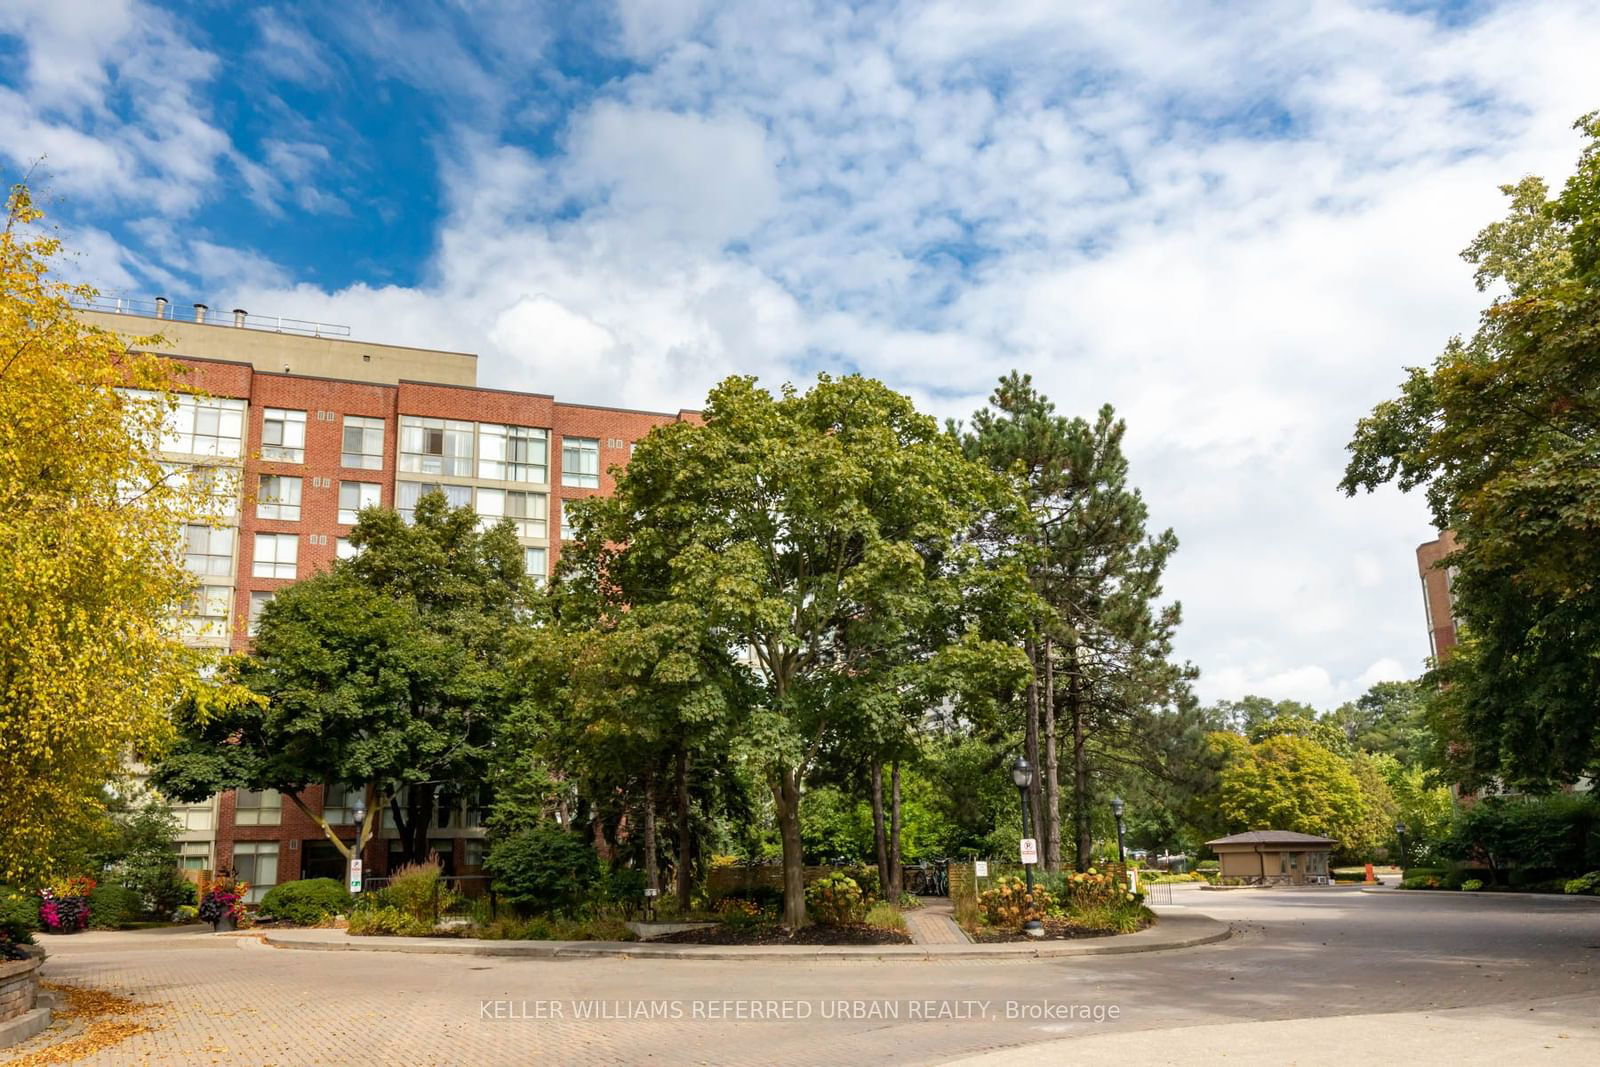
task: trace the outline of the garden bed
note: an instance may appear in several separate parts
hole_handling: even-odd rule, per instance
[[[1044,940],[1075,940],[1117,936],[1120,931],[1082,926],[1067,919],[1046,918],[1041,921],[1046,934],[1041,938],[1032,938],[1018,930],[989,927],[979,927],[975,930],[967,930],[968,936],[976,943],[1026,942]],[[1146,918],[1137,929],[1145,929],[1154,922],[1154,918]]]
[[[812,924],[793,931],[778,924],[755,923],[738,925],[722,924],[713,927],[678,932],[651,939],[650,944],[760,945],[870,945],[913,944],[912,939],[907,932],[854,924],[848,925]]]

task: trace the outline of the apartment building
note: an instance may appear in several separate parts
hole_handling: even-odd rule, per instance
[[[1454,616],[1453,571],[1448,568],[1440,568],[1437,564],[1457,549],[1453,531],[1443,531],[1438,538],[1420,545],[1415,549],[1421,583],[1430,644],[1430,655],[1436,662],[1445,658],[1458,642],[1456,621]]]
[[[694,412],[661,413],[561,402],[549,395],[478,387],[474,354],[359,342],[342,326],[252,316],[241,309],[217,320],[203,304],[178,319],[165,299],[144,303],[124,299],[99,302],[81,313],[86,321],[133,339],[159,332],[167,344],[151,347],[179,365],[199,395],[183,398],[163,445],[164,460],[187,469],[215,493],[222,521],[184,530],[187,562],[202,584],[183,621],[188,638],[198,644],[243,650],[261,611],[280,590],[352,551],[347,538],[361,508],[377,504],[408,513],[426,492],[441,490],[453,505],[472,507],[488,523],[512,519],[531,575],[546,577],[559,557],[567,502],[613,490],[612,467],[626,465],[634,443],[658,425],[696,417]],[[189,868],[232,868],[251,883],[256,901],[272,885],[303,877],[344,877],[344,860],[315,823],[276,793],[239,791],[175,809],[182,823],[181,862]],[[482,861],[482,813],[471,799],[448,798],[436,813],[432,842],[451,873],[471,873]],[[350,816],[359,795],[313,787],[301,798],[353,841]],[[365,857],[369,872],[386,871],[393,824],[389,819]]]

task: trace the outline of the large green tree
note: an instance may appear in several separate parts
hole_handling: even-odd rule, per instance
[[[358,555],[282,590],[262,613],[254,648],[233,666],[239,681],[264,699],[264,705],[210,712],[192,707],[180,716],[180,737],[153,774],[153,783],[168,797],[193,801],[230,788],[276,789],[298,806],[347,857],[352,849],[301,797],[307,787],[326,784],[368,788],[369,805],[356,845],[364,846],[385,806],[392,812],[408,857],[426,859],[428,832],[440,795],[461,799],[475,793],[485,776],[491,728],[507,707],[509,647],[522,628],[530,585],[523,573],[522,553],[508,522],[483,531],[471,509],[450,509],[439,492],[421,499],[410,523],[391,510],[367,509],[350,535]]]
[[[1062,417],[1023,373],[1002,377],[986,408],[975,413],[963,445],[970,456],[1015,479],[1028,507],[1023,516],[997,511],[979,532],[996,554],[1015,553],[1026,568],[1037,601],[1021,643],[1034,671],[1023,705],[1023,743],[1028,759],[1041,769],[1041,788],[1034,793],[1046,869],[1058,870],[1062,860],[1058,720],[1064,720],[1071,779],[1074,851],[1080,868],[1091,863],[1095,782],[1115,760],[1159,762],[1151,712],[1184,702],[1193,670],[1172,661],[1172,639],[1182,615],[1178,603],[1161,604],[1163,571],[1178,542],[1172,531],[1147,532],[1148,510],[1139,491],[1128,483],[1128,465],[1122,446],[1126,427],[1107,405],[1092,420]]]
[[[1455,530],[1459,548],[1442,563],[1451,569],[1455,612],[1465,634],[1464,654],[1452,656],[1430,680],[1448,685],[1449,712],[1435,720],[1450,726],[1454,768],[1468,783],[1495,776],[1526,783],[1572,780],[1600,761],[1600,117],[1600,112],[1577,123],[1588,139],[1571,179],[1554,199],[1536,178],[1505,188],[1512,206],[1506,219],[1485,229],[1463,255],[1478,267],[1478,287],[1497,290],[1471,339],[1453,338],[1430,368],[1410,367],[1398,397],[1384,402],[1357,426],[1342,487],[1348,493],[1393,481],[1403,489],[1424,488],[1438,526]]]
[[[1004,504],[1004,488],[904,397],[865,377],[822,378],[806,393],[787,387],[776,397],[746,378],[730,378],[711,392],[701,425],[685,423],[659,428],[640,443],[613,498],[591,505],[592,520],[606,551],[594,574],[629,605],[672,605],[749,664],[742,753],[758,769],[774,800],[783,852],[786,923],[805,923],[800,811],[805,784],[824,746],[838,736],[888,730],[883,721],[905,715],[905,692],[920,689],[935,700],[930,680],[943,677],[934,667],[948,647],[984,648],[992,661],[1011,658],[1005,645],[988,646],[962,619],[964,576],[979,560],[959,539],[981,511]],[[929,640],[928,627],[938,618],[948,626],[943,641]]]

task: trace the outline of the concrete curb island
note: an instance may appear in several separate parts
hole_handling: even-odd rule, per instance
[[[1223,941],[1232,935],[1229,925],[1204,915],[1163,915],[1154,926],[1132,934],[1078,941],[992,944],[847,946],[738,946],[655,944],[645,942],[501,941],[457,938],[353,937],[341,930],[305,929],[222,935],[254,939],[265,945],[287,950],[388,952],[551,959],[607,958],[692,960],[901,961],[944,961],[1051,958],[1124,954],[1182,949]]]
[[[1531,901],[1554,902],[1565,905],[1600,905],[1600,896],[1579,894],[1509,892],[1505,891],[1482,891],[1466,892],[1458,890],[1432,889],[1401,890],[1397,887],[1363,887],[1360,892],[1406,897],[1440,897],[1463,898],[1475,900],[1505,900],[1512,903],[1523,903]]]

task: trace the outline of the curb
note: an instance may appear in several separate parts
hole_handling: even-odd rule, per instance
[[[1411,897],[1439,896],[1480,900],[1505,899],[1511,902],[1538,901],[1559,902],[1565,905],[1600,905],[1600,896],[1579,894],[1511,892],[1503,891],[1481,891],[1465,892],[1458,890],[1430,889],[1406,890],[1387,887],[1363,887],[1360,892]]]
[[[16,1045],[28,1040],[47,1029],[51,1024],[54,1001],[48,993],[40,993],[35,1007],[29,1011],[0,1023],[0,1049]]]
[[[298,938],[282,933],[257,935],[263,944],[282,949],[306,951],[350,951],[491,956],[535,959],[575,959],[598,958],[693,960],[886,961],[914,962],[1051,958],[1126,954],[1183,949],[1220,942],[1232,936],[1229,925],[1201,915],[1164,916],[1157,925],[1138,933],[1109,938],[1030,944],[924,946],[902,945],[866,947],[652,945],[646,942],[542,942],[353,938],[334,940]]]

